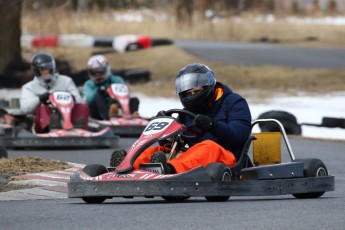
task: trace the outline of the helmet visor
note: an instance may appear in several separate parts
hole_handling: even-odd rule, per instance
[[[196,87],[214,85],[216,80],[215,79],[213,75],[208,73],[189,73],[187,74],[181,75],[177,77],[175,83],[176,89],[176,93],[179,94],[184,91],[189,90]]]
[[[89,69],[89,74],[93,77],[105,75],[106,71],[106,68],[98,68],[96,69]]]

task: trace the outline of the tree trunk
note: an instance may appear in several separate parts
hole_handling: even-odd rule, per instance
[[[175,15],[177,22],[178,25],[181,26],[187,25],[187,27],[191,27],[192,25],[193,13],[193,0],[176,0],[175,5]]]
[[[0,70],[2,70],[9,62],[13,60],[17,60],[21,59],[21,48],[20,44],[21,30],[21,26],[20,22],[21,18],[21,12],[22,0],[12,0],[8,1],[0,1],[0,13],[1,17],[0,24],[0,51],[1,49],[0,56]]]

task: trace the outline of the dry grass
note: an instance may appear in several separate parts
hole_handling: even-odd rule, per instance
[[[246,42],[263,37],[279,40],[288,43],[299,43],[306,45],[345,47],[345,27],[341,26],[323,25],[300,25],[287,23],[283,18],[277,19],[275,23],[257,22],[257,14],[245,14],[240,18],[230,17],[219,20],[215,23],[208,20],[202,20],[194,16],[194,21],[192,26],[177,24],[174,18],[169,11],[159,11],[153,12],[141,11],[137,11],[143,18],[143,22],[128,22],[115,20],[116,16],[124,14],[126,12],[116,11],[102,12],[74,13],[58,9],[35,12],[29,12],[24,10],[22,21],[22,27],[25,32],[32,34],[48,34],[81,33],[99,35],[106,35],[113,36],[121,34],[145,34],[154,37],[165,37],[173,39],[192,39]],[[307,37],[318,37],[317,43],[303,43],[303,39]],[[158,20],[156,15],[165,15],[163,19]]]
[[[51,171],[59,169],[66,169],[71,167],[68,163],[57,161],[39,158],[37,157],[18,157],[14,158],[0,158],[0,175],[3,175],[4,173],[14,175],[18,175],[28,173],[36,173],[46,171]]]
[[[35,187],[30,185],[20,184],[15,184],[9,182],[13,180],[14,176],[22,175],[28,173],[37,173],[56,170],[61,170],[66,169],[72,167],[68,163],[52,160],[35,157],[26,157],[22,157],[8,158],[0,158],[0,192],[4,192],[8,191],[28,188]]]
[[[37,34],[80,33],[113,36],[121,34],[148,34],[155,38],[184,39],[200,39],[230,41],[250,41],[255,38],[266,37],[281,40],[286,43],[304,46],[333,47],[340,47],[345,46],[345,27],[337,26],[303,25],[291,25],[282,21],[272,24],[254,23],[254,15],[245,15],[246,23],[237,23],[231,18],[223,22],[213,23],[206,21],[199,21],[191,27],[177,25],[173,17],[169,17],[164,21],[156,21],[153,16],[146,16],[145,21],[140,23],[118,22],[114,19],[114,12],[103,13],[93,12],[86,14],[70,14],[63,11],[46,11],[32,14],[24,12],[22,24],[26,33]],[[292,94],[296,95],[300,92],[313,93],[329,93],[342,90],[345,83],[345,71],[336,70],[300,69],[266,66],[261,67],[232,65],[212,62],[203,60],[188,54],[176,46],[165,46],[129,53],[108,55],[113,68],[117,69],[138,68],[150,69],[152,81],[148,83],[139,85],[130,85],[132,92],[142,92],[148,95],[170,97],[174,97],[174,79],[178,70],[187,64],[194,62],[201,62],[210,66],[215,72],[217,80],[228,84],[236,91],[248,97],[255,95],[254,98],[266,98],[278,93]],[[66,49],[61,48],[48,50],[58,57],[70,60],[76,71],[85,68],[88,57],[93,49]],[[299,41],[303,38],[311,36],[319,37],[318,41],[308,43]],[[36,50],[31,50],[25,55],[28,59]]]

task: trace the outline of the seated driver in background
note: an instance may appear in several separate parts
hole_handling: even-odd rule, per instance
[[[106,91],[109,86],[115,83],[126,84],[122,77],[112,74],[110,66],[108,60],[105,56],[101,55],[95,55],[89,59],[87,64],[88,72],[90,79],[85,82],[83,87],[84,91],[84,96],[85,100],[89,107],[91,117],[100,120],[109,120],[111,116],[115,115],[119,115],[119,106],[118,102],[112,100]],[[138,112],[139,104],[139,98],[134,97],[129,100],[130,113],[134,116],[139,116]]]
[[[39,52],[32,57],[31,64],[32,71],[34,76],[33,80],[23,85],[21,90],[20,105],[22,112],[29,114],[35,114],[34,127],[36,133],[45,133],[50,131],[51,129],[60,127],[50,127],[50,118],[52,113],[52,109],[48,101],[50,93],[57,91],[65,91],[71,93],[76,103],[73,108],[71,114],[72,123],[77,127],[87,130],[88,128],[88,123],[89,111],[87,105],[84,104],[77,88],[71,78],[67,76],[58,74],[56,71],[55,59],[49,53]],[[57,121],[52,122],[56,125]]]

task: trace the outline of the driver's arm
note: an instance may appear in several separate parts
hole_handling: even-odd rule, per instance
[[[245,99],[241,98],[237,98],[237,100],[233,103],[231,108],[229,108],[229,113],[226,122],[222,121],[216,121],[216,125],[212,128],[211,133],[218,138],[223,142],[230,144],[232,146],[236,146],[244,144],[248,138],[250,134],[251,130],[251,115],[248,104]]]
[[[84,95],[84,99],[86,103],[86,104],[90,104],[94,98],[98,90],[97,86],[94,85],[92,81],[93,80],[90,80],[86,81],[83,87]]]
[[[20,108],[22,112],[26,114],[31,113],[33,113],[38,106],[39,106],[40,102],[38,95],[36,94],[34,90],[29,87],[31,86],[27,84],[23,86],[21,90],[20,103]]]

